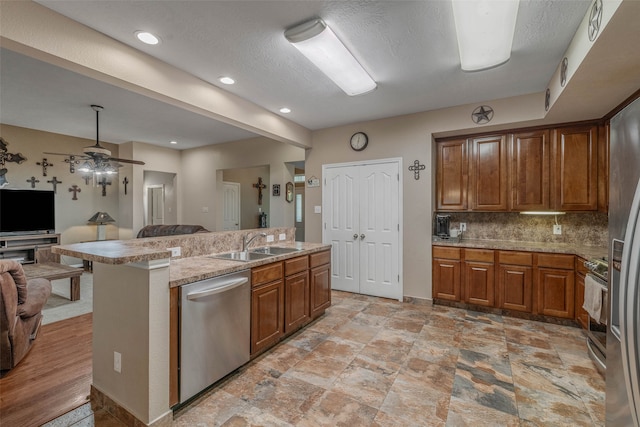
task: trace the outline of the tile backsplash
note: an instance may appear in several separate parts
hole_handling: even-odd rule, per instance
[[[467,231],[462,235],[463,239],[475,239],[538,242],[561,243],[606,247],[608,243],[608,217],[606,213],[567,213],[563,215],[526,215],[514,213],[463,212],[465,213],[451,213],[451,228],[459,228],[459,222],[467,222]],[[562,235],[553,235],[553,226],[556,222],[556,217],[558,224],[562,226]]]

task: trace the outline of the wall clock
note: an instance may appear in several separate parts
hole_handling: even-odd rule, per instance
[[[368,143],[368,136],[363,132],[356,132],[351,136],[350,141],[350,145],[353,150],[357,151],[361,151],[365,149],[367,147]]]

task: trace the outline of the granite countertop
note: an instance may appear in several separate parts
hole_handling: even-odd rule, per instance
[[[440,240],[431,242],[433,246],[445,246],[475,248],[506,250],[555,253],[577,255],[587,260],[595,258],[608,257],[608,247],[574,245],[561,243],[535,242],[520,242],[512,241],[464,239],[454,241],[450,240]]]
[[[244,270],[294,257],[301,256],[330,249],[332,245],[326,244],[299,242],[289,242],[285,244],[281,243],[272,246],[297,248],[299,251],[286,254],[271,256],[267,258],[246,262],[229,260],[214,258],[210,255],[190,257],[186,258],[172,259],[169,272],[170,276],[169,283],[171,287],[175,287],[221,275]]]

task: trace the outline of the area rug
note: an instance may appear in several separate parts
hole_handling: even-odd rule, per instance
[[[93,277],[91,273],[85,272],[80,278],[80,299],[76,301],[69,300],[70,292],[70,283],[69,279],[52,280],[52,292],[43,310],[43,325],[78,316],[92,312],[93,304]]]

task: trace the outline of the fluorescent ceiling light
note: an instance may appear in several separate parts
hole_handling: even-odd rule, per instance
[[[452,0],[453,12],[457,37],[462,71],[479,71],[500,65],[508,61],[510,57],[515,26],[519,4],[519,0]]]
[[[138,39],[144,43],[151,45],[155,45],[159,43],[159,38],[156,36],[148,32],[141,31],[137,31],[135,34]]]
[[[284,34],[288,41],[294,46],[346,93],[350,96],[364,94],[376,88],[376,83],[367,73],[354,57],[333,32],[321,19],[315,19],[286,30]]]

